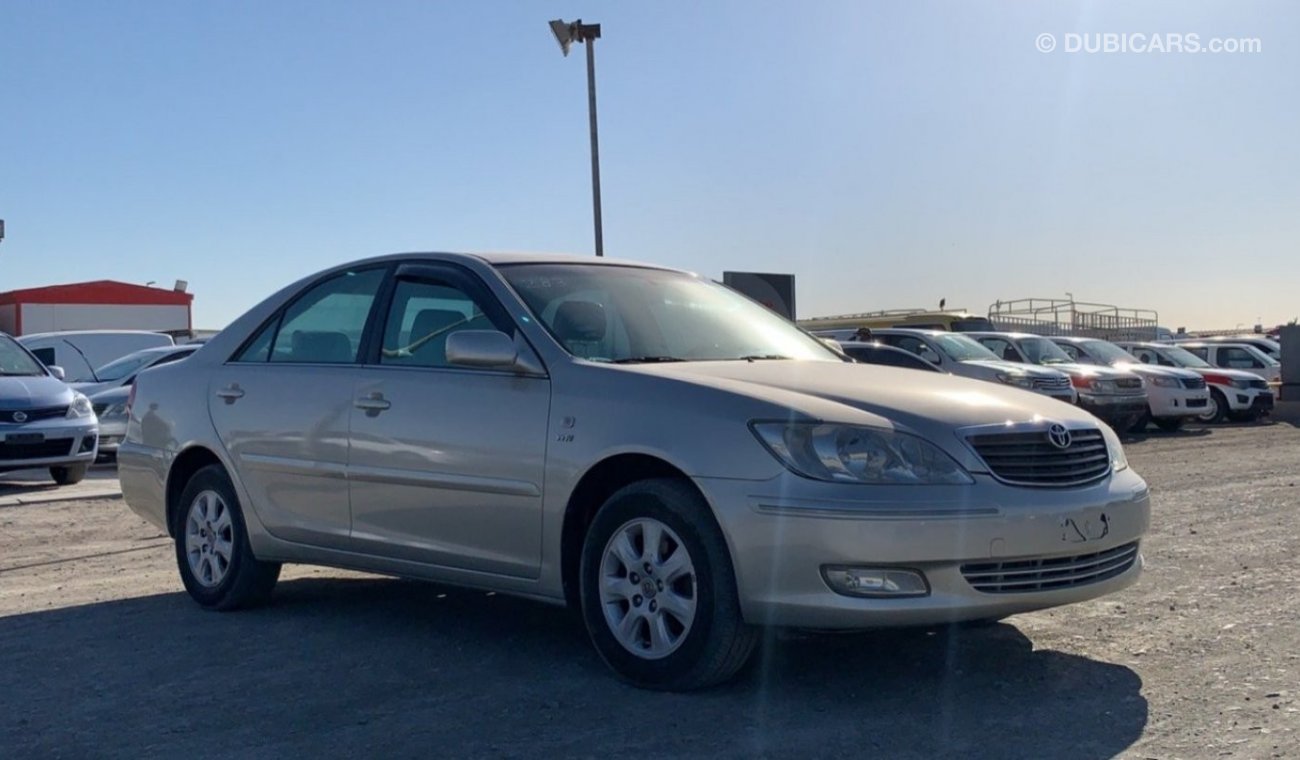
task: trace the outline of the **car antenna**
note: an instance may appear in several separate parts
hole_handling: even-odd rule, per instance
[[[97,376],[95,369],[92,364],[80,348],[69,340],[65,338],[63,342],[73,348],[81,357],[89,368],[93,379],[96,383],[101,382]]]

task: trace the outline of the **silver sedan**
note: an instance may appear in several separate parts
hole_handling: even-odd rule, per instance
[[[267,298],[185,361],[141,374],[135,385],[119,461],[123,493],[131,508],[174,536],[180,578],[200,606],[225,610],[264,602],[286,561],[338,566],[524,595],[580,609],[595,647],[617,676],[643,687],[684,690],[720,683],[745,665],[764,625],[849,629],[985,620],[1095,598],[1134,583],[1141,570],[1139,542],[1149,522],[1148,491],[1111,431],[1079,409],[1024,390],[940,374],[856,364],[757,304],[697,275],[650,266],[574,257],[416,254],[366,260],[315,274]]]

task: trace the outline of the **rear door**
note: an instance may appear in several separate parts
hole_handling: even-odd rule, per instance
[[[542,494],[551,384],[547,376],[450,365],[446,356],[446,338],[462,330],[498,330],[514,336],[516,328],[504,308],[473,273],[456,265],[419,263],[400,267],[365,367],[360,372],[352,397],[349,473],[353,521],[353,544],[356,551],[462,569],[531,578],[539,573],[541,557]]]
[[[351,522],[346,475],[349,421],[362,344],[387,267],[370,268],[330,275],[312,285],[266,323],[234,357],[215,372],[210,385],[209,406],[214,424],[261,520],[272,534],[287,540],[335,548],[347,547]]]

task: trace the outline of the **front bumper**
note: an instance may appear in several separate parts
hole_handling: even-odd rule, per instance
[[[1269,390],[1253,388],[1242,389],[1230,386],[1216,385],[1226,399],[1231,412],[1251,412],[1261,414],[1268,414],[1274,407],[1274,394]]]
[[[1001,484],[980,473],[974,486],[912,486],[882,487],[819,483],[786,474],[765,483],[702,478],[696,480],[713,507],[730,545],[744,617],[752,624],[839,629],[933,624],[998,617],[1087,600],[1124,588],[1137,580],[1143,564],[1139,553],[1117,573],[1092,583],[1006,593],[977,592],[961,567],[1021,559],[1061,560],[1120,549],[1138,541],[1149,526],[1149,496],[1145,481],[1128,469],[1094,485],[1076,489],[1018,488]],[[833,592],[821,572],[827,565],[910,569],[923,573],[929,590],[925,595],[907,598],[859,598]]]
[[[1104,420],[1133,419],[1146,413],[1148,409],[1148,403],[1146,394],[1134,395],[1103,395],[1079,392],[1079,406],[1099,418]]]
[[[1166,418],[1192,417],[1205,413],[1209,403],[1209,388],[1197,390],[1152,386],[1149,390],[1149,406],[1152,417],[1157,419]]]
[[[126,417],[101,419],[99,425],[99,454],[115,454],[126,434]]]
[[[50,420],[25,424],[0,424],[0,471],[58,466],[93,462],[97,453],[98,433],[97,421],[93,416],[87,418]]]

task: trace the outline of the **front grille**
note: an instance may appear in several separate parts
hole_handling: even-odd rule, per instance
[[[1253,379],[1249,381],[1249,387],[1256,389],[1260,389],[1267,390],[1269,387],[1267,381],[1263,379]]]
[[[1134,542],[1108,550],[1082,555],[1027,558],[996,562],[966,564],[961,566],[962,575],[976,591],[993,594],[1025,593],[1076,587],[1100,582],[1121,575],[1132,567],[1137,560],[1139,543]]]
[[[0,443],[0,460],[27,460],[66,456],[70,454],[73,440],[69,438],[61,438],[57,439],[50,439],[37,443]]]
[[[1206,388],[1207,384],[1204,378],[1200,377],[1195,378],[1182,378],[1181,383],[1183,388],[1191,390],[1201,390]]]
[[[1071,387],[1071,383],[1068,377],[1049,378],[1036,377],[1032,379],[1032,386],[1035,390],[1046,391],[1067,390]]]
[[[1132,377],[1134,378],[1117,378],[1115,381],[1117,389],[1121,392],[1137,393],[1143,390],[1143,384],[1140,378]]]
[[[1191,408],[1200,408],[1208,406],[1208,400],[1203,398],[1197,398],[1195,399],[1188,399],[1186,402],[1186,407]]]
[[[1102,433],[1095,429],[1071,430],[1071,443],[1065,448],[1059,448],[1050,441],[1046,431],[982,434],[969,437],[969,442],[999,480],[1010,484],[1043,487],[1067,487],[1083,485],[1102,479],[1110,472],[1109,454]]]
[[[66,406],[35,409],[11,410],[0,410],[0,423],[23,424],[30,422],[48,419],[66,417],[68,410]],[[14,419],[14,414],[21,414],[26,417],[20,421]]]

